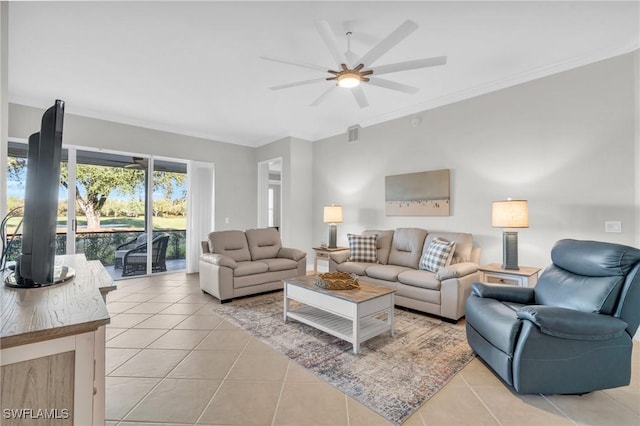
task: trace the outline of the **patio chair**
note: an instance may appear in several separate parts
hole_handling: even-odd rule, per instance
[[[139,273],[146,274],[147,256],[147,244],[143,244],[125,252],[123,259],[123,269],[122,276],[130,276]],[[166,254],[168,243],[170,236],[167,234],[162,234],[152,239],[152,249],[151,253],[152,259],[152,272],[163,272],[167,270],[166,265]]]
[[[147,239],[147,233],[142,233],[136,237],[135,237],[116,247],[115,251],[114,264],[114,269],[122,268],[124,255],[130,250],[138,247],[146,243]]]

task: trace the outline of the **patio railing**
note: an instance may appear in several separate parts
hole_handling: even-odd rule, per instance
[[[143,231],[106,230],[108,231],[88,232],[79,232],[76,236],[76,253],[84,253],[88,260],[100,260],[104,266],[109,266],[114,264],[114,260],[116,247],[140,235]],[[170,237],[167,249],[166,259],[170,260],[186,258],[186,230],[168,229],[154,230],[154,235],[162,233],[167,233]],[[7,260],[16,260],[21,252],[21,235],[16,235],[7,256]],[[58,233],[56,236],[56,254],[61,255],[67,253],[66,240],[66,233]]]

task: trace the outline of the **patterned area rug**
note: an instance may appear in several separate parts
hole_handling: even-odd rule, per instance
[[[278,292],[238,300],[215,307],[214,311],[232,323],[250,332],[259,339],[290,358],[319,377],[378,413],[394,424],[400,424],[441,388],[475,356],[468,345],[463,322],[451,324],[432,317],[400,309],[395,309],[395,325],[393,338],[385,333],[361,344],[361,354],[354,355],[350,344],[295,320],[283,321],[283,292]]]

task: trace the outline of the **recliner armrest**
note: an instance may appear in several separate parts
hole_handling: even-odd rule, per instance
[[[448,279],[455,278],[459,278],[473,273],[478,271],[478,264],[471,262],[462,262],[440,268],[436,274],[436,278],[442,281]]]
[[[518,318],[530,321],[540,328],[541,332],[548,335],[567,339],[580,340],[606,340],[618,337],[624,333],[628,324],[620,319],[610,316],[558,307],[539,305],[531,305],[520,308],[517,312]]]
[[[500,284],[492,284],[480,282],[474,282],[472,285],[472,295],[483,298],[489,298],[501,301],[525,304],[530,304],[534,302],[534,288],[522,287],[518,287]]]
[[[344,250],[343,250],[331,252],[329,254],[330,259],[339,264],[343,263],[349,259],[350,255],[350,250],[346,249]]]
[[[277,255],[278,258],[285,258],[290,259],[296,261],[298,261],[306,256],[306,252],[303,251],[298,249],[282,247],[279,251]]]
[[[232,269],[237,269],[237,263],[231,258],[227,256],[219,254],[210,253],[200,254],[200,261],[202,261],[219,266],[223,266],[228,267]]]

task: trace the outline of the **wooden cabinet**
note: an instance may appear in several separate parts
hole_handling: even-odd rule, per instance
[[[482,274],[481,281],[488,282],[488,283],[510,285],[522,287],[533,287],[537,282],[538,275],[540,268],[521,266],[520,265],[519,270],[511,270],[503,269],[500,264],[496,263],[485,265],[479,268]]]
[[[109,275],[99,261],[87,262],[83,254],[57,258],[67,266],[74,267],[77,276],[68,282],[44,288],[19,289],[2,286],[0,290],[0,362],[2,379],[0,393],[0,424],[5,425],[103,425],[105,414],[105,326],[110,321],[105,302],[106,293],[115,288]]]

